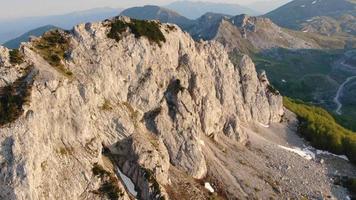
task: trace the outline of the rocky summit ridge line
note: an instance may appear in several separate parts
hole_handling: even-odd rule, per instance
[[[101,22],[76,25],[71,32],[53,31],[22,45],[19,51],[12,51],[0,46],[0,80],[1,112],[13,113],[1,119],[0,136],[1,151],[0,156],[0,197],[4,199],[133,199],[135,195],[128,189],[129,185],[121,175],[125,174],[133,183],[139,199],[188,199],[183,195],[189,195],[194,199],[205,199],[213,197],[198,181],[215,182],[216,198],[248,198],[249,194],[257,197],[270,196],[296,196],[293,192],[283,192],[264,166],[244,164],[243,156],[259,160],[245,145],[250,143],[251,123],[264,126],[281,121],[284,112],[281,95],[269,83],[264,72],[258,74],[251,59],[247,55],[232,63],[224,47],[217,42],[196,42],[186,33],[176,26],[155,21],[142,21],[121,17]],[[245,175],[239,175],[242,181],[251,176],[256,189],[237,181],[236,177],[240,169],[245,169]],[[304,185],[312,189],[310,195],[316,195],[317,187],[330,187],[322,175],[318,185]],[[240,163],[242,168],[236,170],[235,163]]]
[[[145,170],[151,170],[159,185],[168,183],[168,169],[171,164],[194,178],[203,178],[207,172],[207,166],[200,141],[202,136],[217,137],[224,135],[241,142],[247,142],[247,137],[240,125],[244,122],[254,121],[267,124],[280,121],[283,112],[281,96],[268,90],[268,82],[264,74],[258,75],[250,58],[245,55],[237,67],[232,64],[222,46],[215,42],[207,42],[197,43],[188,35],[175,26],[156,22],[166,41],[161,43],[161,47],[144,37],[137,38],[126,30],[119,42],[107,37],[111,21],[98,23],[77,25],[70,34],[60,31],[56,33],[67,37],[69,44],[65,60],[60,61],[64,68],[71,72],[71,76],[67,76],[48,63],[37,48],[40,38],[24,44],[21,49],[25,61],[19,65],[12,65],[7,55],[9,50],[1,47],[1,75],[8,80],[2,79],[1,86],[11,85],[24,73],[31,73],[21,69],[31,65],[30,71],[36,70],[36,74],[33,78],[32,94],[28,97],[29,103],[22,105],[24,114],[10,124],[4,125],[1,129],[1,143],[6,146],[2,159],[6,163],[2,170],[2,197],[10,198],[54,198],[96,196],[88,191],[95,188],[95,183],[81,184],[90,180],[94,163],[104,165],[102,156],[103,148],[108,148],[112,158],[117,160],[122,171],[134,180],[141,192],[141,198],[152,199],[152,192],[144,179]],[[115,19],[130,24],[128,18]],[[69,187],[63,187],[62,181],[67,183]]]

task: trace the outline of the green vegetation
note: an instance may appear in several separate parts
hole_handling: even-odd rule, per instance
[[[17,49],[12,49],[14,50],[10,50],[9,53],[10,59],[10,63],[15,65],[16,64],[21,64],[25,61],[24,60],[23,61],[24,57],[21,52]]]
[[[70,42],[65,32],[58,30],[54,30],[52,31],[46,32],[42,37],[34,41],[33,44],[36,50],[51,66],[55,67],[58,71],[67,76],[72,76],[73,74],[71,71],[66,68],[63,64],[63,60],[65,60],[66,54],[70,48]]]
[[[95,176],[100,177],[100,178],[105,181],[103,183],[97,191],[94,191],[94,193],[99,194],[105,195],[111,200],[116,200],[120,197],[124,195],[119,186],[118,185],[118,181],[116,177],[111,173],[106,170],[100,165],[97,163],[96,162],[93,166],[92,171]]]
[[[119,19],[117,19],[111,23],[111,28],[108,34],[107,35],[109,38],[114,39],[118,42],[122,39],[122,33],[126,31],[129,28],[131,32],[135,35],[136,38],[139,38],[143,36],[147,38],[150,42],[153,42],[161,46],[161,42],[165,42],[166,40],[163,34],[160,29],[160,25],[156,22],[152,21],[139,20],[135,19],[131,19],[131,22],[125,22]]]
[[[251,57],[256,65],[257,70],[265,70],[272,85],[283,95],[296,99],[300,99],[304,101],[324,108],[332,112],[335,108],[335,104],[333,100],[335,96],[340,83],[344,81],[350,74],[347,72],[339,70],[333,66],[336,60],[343,56],[344,52],[343,50],[299,50],[276,49],[255,54]],[[352,98],[356,92],[352,92],[351,86],[347,91],[347,96],[343,96],[343,114],[340,116],[335,115],[334,117],[337,122],[343,126],[351,130],[356,131],[356,125],[355,121],[356,117],[356,106],[353,102],[354,98]],[[238,58],[240,55],[234,55],[232,56]]]
[[[0,125],[3,125],[11,122],[15,120],[20,116],[22,115],[23,111],[22,106],[23,102],[23,98],[19,95],[15,95],[14,88],[11,86],[7,86],[3,88],[1,88],[1,90],[0,105]]]
[[[280,94],[278,90],[277,90],[271,85],[267,85],[267,90],[271,93],[275,95],[279,95]]]
[[[18,79],[13,83],[12,84],[2,88],[0,88],[0,126],[10,123],[14,121],[22,115],[24,111],[22,107],[25,103],[29,101],[28,98],[31,95],[32,81],[29,82],[25,80],[28,74],[28,72],[24,76]],[[32,67],[28,67],[27,72],[31,68]]]
[[[171,25],[167,25],[169,31],[176,31],[177,30],[175,26]]]
[[[315,101],[316,97],[321,97],[319,99],[326,99],[325,96],[329,97],[335,94],[337,89],[338,85],[330,76],[332,72],[332,63],[343,53],[339,51],[300,50],[275,49],[268,52],[261,53],[251,56],[256,66],[257,70],[265,70],[269,78],[272,85],[284,95],[288,96],[308,102]]]
[[[319,149],[326,150],[336,154],[344,154],[348,157],[351,162],[356,163],[356,133],[351,131],[344,128],[336,122],[334,118],[325,110],[321,108],[306,104],[301,101],[293,100],[289,98],[285,97],[284,102],[285,107],[297,114],[300,121],[299,128],[299,132],[314,146]]]
[[[345,91],[340,99],[342,103],[342,115],[337,115],[335,116],[338,122],[344,126],[356,132],[356,103],[355,99],[356,93],[356,79],[345,85],[344,90]]]
[[[356,125],[355,121],[356,117],[356,105],[354,104],[345,104],[343,103],[342,111],[342,115],[336,115],[334,116],[337,122],[343,126],[348,128],[351,130],[356,131]]]
[[[48,168],[48,164],[47,161],[43,161],[41,164],[41,168],[43,172],[44,171]]]
[[[92,171],[95,176],[102,177],[106,175],[110,175],[111,174],[102,167],[102,166],[97,163],[96,162],[93,166]]]
[[[109,111],[113,109],[111,104],[109,100],[105,99],[104,98],[104,103],[103,104],[100,108],[100,109],[105,111]]]
[[[73,155],[74,153],[74,149],[72,148],[64,147],[60,147],[57,151],[57,153],[63,156]]]
[[[347,184],[346,184],[348,188],[352,193],[356,194],[356,178],[350,178],[347,182]]]

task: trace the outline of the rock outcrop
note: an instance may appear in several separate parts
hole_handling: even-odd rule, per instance
[[[280,121],[283,114],[282,97],[270,86],[264,73],[257,74],[253,63],[248,56],[243,56],[239,64],[233,64],[223,46],[217,42],[196,42],[187,34],[174,25],[152,22],[164,36],[164,40],[155,43],[148,36],[140,35],[129,18],[118,18],[97,23],[77,25],[70,33],[59,31],[47,37],[46,46],[41,38],[23,44],[20,50],[23,60],[23,64],[11,64],[8,49],[0,47],[0,87],[14,86],[17,81],[25,81],[21,77],[25,76],[28,92],[18,97],[20,101],[13,106],[8,98],[2,98],[0,108],[10,112],[15,108],[20,114],[2,123],[0,130],[0,197],[4,199],[84,199],[119,198],[128,199],[133,196],[118,170],[128,176],[135,185],[141,199],[152,199],[169,198],[171,193],[167,190],[174,176],[170,174],[170,169],[176,169],[196,179],[205,178],[209,167],[204,152],[204,138],[212,137],[216,140],[224,136],[243,144],[249,140],[244,130],[249,122],[255,122],[265,125]],[[118,22],[131,25],[119,31],[120,38],[116,40],[108,37],[108,33],[113,30],[113,23]],[[11,97],[17,94],[7,92],[7,96]],[[68,48],[61,52],[68,44]]]
[[[216,34],[213,39],[219,41],[231,51],[237,49],[243,53],[245,52],[258,51],[275,48],[300,49],[320,48],[320,45],[308,36],[302,37],[303,33],[297,33],[287,29],[282,28],[273,23],[270,19],[261,17],[252,17],[244,15],[239,15],[221,21]]]

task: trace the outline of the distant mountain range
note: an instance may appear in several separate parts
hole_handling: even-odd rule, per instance
[[[65,29],[71,29],[75,25],[79,23],[88,22],[98,21],[113,17],[118,15],[121,11],[121,9],[113,8],[98,8],[94,9],[81,11],[60,15],[45,16],[35,17],[29,17],[16,19],[4,20],[0,21],[0,44],[19,36],[30,30],[37,29],[38,27],[42,27],[51,24],[51,25]]]
[[[247,7],[236,4],[217,3],[198,1],[177,1],[163,7],[168,8],[188,18],[192,19],[196,19],[206,13],[210,12],[227,14],[228,15],[236,15],[243,14],[254,15],[258,15],[262,13],[259,13],[259,12]]]
[[[10,40],[2,45],[8,48],[13,49],[17,48],[20,46],[21,42],[24,42],[28,41],[31,36],[35,36],[37,37],[42,35],[46,32],[52,29],[58,29],[58,27],[51,25],[47,25],[35,29],[25,33],[22,35],[14,39]]]
[[[264,14],[276,9],[285,4],[293,0],[258,0],[260,1],[255,1],[246,5],[248,7],[253,9],[262,14]]]
[[[342,48],[346,45],[345,38],[332,39],[321,35],[316,34],[299,32],[284,28],[282,28],[272,22],[270,19],[262,17],[251,17],[247,15],[234,15],[234,16],[209,12],[194,20],[187,19],[174,11],[156,6],[144,6],[126,9],[120,14],[131,18],[152,20],[153,19],[176,24],[189,33],[196,40],[202,39],[207,40],[216,40],[222,43],[231,50],[235,49],[243,53],[247,53],[254,52],[266,49],[276,48],[301,49],[305,49],[334,48]]]
[[[139,7],[135,7],[124,10],[120,15],[127,16],[132,18],[148,20],[152,20],[157,19],[164,23],[168,23],[167,22],[181,25],[182,26],[188,25],[192,23],[192,20],[189,19],[171,10],[157,6],[156,6],[146,5],[148,6]]]
[[[316,32],[328,35],[347,33],[345,34],[356,34],[356,0],[295,0],[265,15],[277,24],[283,27],[300,30],[307,32]]]

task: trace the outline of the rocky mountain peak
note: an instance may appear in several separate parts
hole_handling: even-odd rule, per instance
[[[244,15],[238,15],[230,18],[229,21],[236,26],[247,31],[254,32],[255,32],[257,27],[259,26],[262,28],[269,28],[276,27],[276,26],[270,19],[266,18],[258,17],[254,17],[243,14]]]
[[[70,33],[58,30],[47,32],[42,36],[22,45],[21,49],[13,53],[4,47],[0,47],[1,102],[2,112],[12,112],[17,114],[0,120],[2,152],[0,159],[2,164],[0,188],[0,196],[7,199],[26,198],[39,199],[43,198],[58,199],[78,198],[93,199],[121,197],[126,200],[135,195],[129,188],[126,176],[134,184],[141,199],[153,199],[168,198],[173,193],[169,188],[172,180],[186,180],[187,176],[199,179],[206,177],[212,157],[207,156],[204,142],[211,138],[216,141],[228,138],[242,145],[249,141],[245,130],[249,123],[258,123],[266,125],[273,122],[279,122],[283,114],[282,97],[277,93],[270,92],[268,80],[259,78],[252,61],[247,55],[235,64],[231,62],[223,46],[217,42],[196,42],[186,33],[176,26],[157,22],[136,20],[125,17],[120,17],[102,22],[76,25]],[[208,192],[200,192],[204,196]]]
[[[136,19],[147,20],[159,20],[162,22],[166,23],[168,22],[177,24],[182,26],[186,26],[192,23],[192,21],[185,17],[172,10],[165,8],[157,6],[151,5],[145,5],[147,6],[129,8],[121,12],[120,16],[121,15],[134,18]]]

